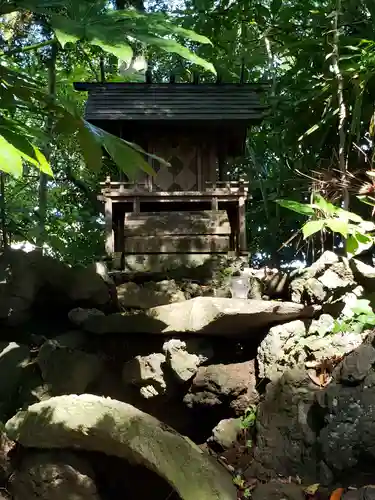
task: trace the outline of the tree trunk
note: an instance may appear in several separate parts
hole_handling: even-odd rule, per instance
[[[349,205],[349,193],[346,186],[347,176],[347,157],[345,149],[346,141],[346,131],[345,131],[347,111],[344,99],[344,79],[339,66],[339,59],[340,55],[339,48],[340,39],[339,24],[339,18],[341,11],[341,0],[337,0],[335,15],[333,19],[333,39],[332,62],[333,70],[336,78],[337,86],[337,97],[339,112],[339,122],[338,126],[339,144],[339,150],[338,154],[339,158],[339,166],[341,174],[341,178],[343,185],[342,191],[343,203],[343,208],[348,211]]]
[[[48,176],[42,172],[40,173],[39,188],[39,199],[38,222],[38,230],[36,240],[36,245],[42,253],[43,251],[43,245],[46,239],[46,231],[45,227],[46,223],[47,207],[47,184]],[[48,92],[51,104],[54,102],[56,95],[56,69],[57,49],[57,45],[55,42],[51,47],[51,53],[48,65]],[[51,155],[51,139],[53,123],[53,112],[51,111],[48,115],[45,128],[46,135],[50,137],[50,141],[44,149],[44,154],[47,160],[50,161]]]
[[[276,110],[276,101],[277,79],[275,59],[271,44],[270,38],[266,35],[264,38],[265,47],[268,59],[268,77],[271,82],[272,80],[271,91],[272,102],[271,111],[271,116],[275,118]],[[281,222],[280,209],[280,204],[275,204],[275,211],[273,217],[269,221],[268,225],[270,226],[274,240],[276,241],[280,241],[280,226]],[[271,260],[270,264],[274,267],[280,268],[281,258],[278,246],[274,246],[271,253]],[[276,189],[278,199],[280,195],[280,189],[282,185],[281,172],[282,172],[280,164],[279,171],[279,181]],[[282,147],[280,143],[279,137],[276,139],[279,151],[282,151]],[[265,201],[268,205],[268,194],[266,194]],[[280,160],[285,157],[281,154],[280,156]]]
[[[2,249],[5,250],[8,246],[8,239],[6,219],[6,211],[5,188],[5,176],[4,172],[0,172],[0,214],[1,222],[2,244]]]

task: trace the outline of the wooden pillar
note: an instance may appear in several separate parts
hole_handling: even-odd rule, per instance
[[[111,256],[114,252],[114,244],[113,229],[112,225],[113,225],[112,202],[112,198],[105,198],[105,234],[106,232],[105,247],[106,253]]]
[[[218,180],[221,182],[225,180],[226,180],[227,175],[226,177],[225,165],[226,166],[225,162],[227,155],[225,148],[225,141],[223,137],[219,136],[219,142],[217,143],[217,147],[218,169]]]
[[[138,196],[135,196],[133,200],[133,212],[138,214],[139,212],[140,214],[140,201]]]
[[[202,191],[206,189],[206,187],[204,183],[202,167],[202,162],[203,148],[201,143],[196,149],[197,153],[197,185],[198,191],[202,192]]]
[[[247,250],[246,226],[246,199],[244,195],[239,198],[238,209],[239,234],[239,251],[242,252],[246,252]]]
[[[152,175],[148,174],[147,173],[146,182],[146,189],[150,192],[152,191],[153,187],[153,179]],[[152,141],[148,140],[147,145],[147,151],[152,154],[154,153]],[[154,165],[157,163],[150,157],[148,157],[147,162],[149,163],[150,167],[154,169]]]
[[[218,211],[218,198],[215,196],[213,196],[211,200],[211,210],[214,211]]]
[[[117,226],[117,228],[114,240],[114,245],[116,253],[117,252],[122,252],[126,249],[124,249],[125,235],[125,218],[123,213],[121,212],[122,217],[121,215],[117,220],[116,228]]]

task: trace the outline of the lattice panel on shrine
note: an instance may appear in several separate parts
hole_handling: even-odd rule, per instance
[[[197,146],[192,143],[192,141],[186,138],[180,138],[174,141],[173,138],[166,138],[157,141],[153,148],[153,153],[160,156],[172,165],[169,167],[164,167],[154,160],[154,169],[156,173],[152,180],[153,184],[153,190],[162,191],[194,191],[198,189],[198,174],[197,161],[199,152]]]

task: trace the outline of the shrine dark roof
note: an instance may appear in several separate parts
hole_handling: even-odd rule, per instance
[[[160,84],[152,83],[74,83],[75,90],[89,92],[85,112],[85,118],[90,121],[116,120],[120,121],[163,121],[174,122],[179,121],[240,122],[250,124],[260,122],[267,108],[261,101],[266,86],[250,84],[200,84],[166,83]]]

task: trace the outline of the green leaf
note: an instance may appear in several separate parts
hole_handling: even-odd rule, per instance
[[[161,38],[156,37],[148,35],[139,34],[135,35],[139,40],[144,42],[148,44],[151,44],[169,53],[175,53],[181,56],[185,59],[193,63],[202,67],[215,75],[216,75],[216,70],[213,64],[200,57],[191,51],[174,40]]]
[[[335,320],[334,325],[332,331],[332,333],[336,334],[337,333],[344,331],[345,323],[344,321],[340,320]]]
[[[169,29],[174,33],[182,36],[189,39],[189,40],[197,42],[203,44],[207,44],[212,46],[213,44],[209,38],[203,35],[196,33],[195,31],[184,28],[177,26],[175,26],[171,23],[169,23]]]
[[[82,153],[87,167],[91,170],[95,172],[99,172],[102,167],[102,148],[100,143],[97,138],[86,125],[84,122],[80,127],[78,131],[78,138],[81,148]]]
[[[364,321],[365,319],[365,324],[368,325],[374,326],[375,324],[375,315],[373,314],[365,315]]]
[[[137,151],[143,155],[145,155],[157,161],[162,165],[168,167],[172,166],[171,165],[170,163],[159,156],[145,151],[143,148],[136,144],[122,139],[124,142],[136,151]],[[154,171],[152,171],[152,175],[156,175]],[[149,173],[151,174],[151,170]]]
[[[313,208],[308,204],[304,204],[291,200],[275,200],[275,204],[276,203],[283,207],[303,215],[311,216],[315,213]]]
[[[23,135],[21,130],[18,130],[16,126],[14,125],[11,130],[8,127],[13,125],[8,123],[5,127],[1,126],[0,129],[1,133],[5,139],[15,147],[22,155],[26,159],[33,163],[37,161],[35,156],[35,152],[33,147],[30,141]]]
[[[72,135],[77,132],[78,129],[80,125],[79,121],[73,117],[71,113],[65,113],[61,118],[56,121],[53,131],[57,134],[63,134]]]
[[[346,241],[346,249],[348,256],[348,258],[352,258],[355,254],[356,256],[359,246],[359,244],[357,240],[354,235],[349,235],[349,236]]]
[[[371,221],[362,221],[359,225],[358,223],[358,228],[360,233],[364,234],[368,232],[374,231],[375,227],[375,224]]]
[[[352,258],[353,256],[358,255],[372,246],[374,242],[374,238],[372,236],[361,233],[357,231],[352,234],[348,238],[346,242],[346,247],[348,258]]]
[[[131,60],[133,53],[132,49],[126,41],[125,37],[126,33],[120,33],[114,30],[114,26],[106,25],[96,18],[93,18],[90,24],[90,16],[84,18],[81,22],[60,16],[53,16],[51,22],[55,29],[56,36],[63,47],[69,42],[76,42],[82,39],[87,39],[91,45],[99,46],[103,50],[114,55],[120,59],[126,61]]]
[[[4,172],[8,173],[15,177],[21,177],[23,172],[23,167],[22,158],[19,151],[11,144],[0,134],[0,170]]]
[[[325,224],[325,220],[310,220],[312,221],[308,221],[302,228],[302,231],[304,239],[306,239],[316,233],[320,231],[324,228]]]
[[[193,41],[203,44],[208,44],[213,45],[209,38],[203,35],[199,34],[192,30],[177,26],[171,22],[165,14],[160,12],[156,13],[148,13],[144,14],[131,9],[126,10],[115,10],[109,11],[106,15],[114,21],[119,20],[132,20],[134,25],[138,28],[163,35],[167,35],[176,34]]]
[[[272,0],[271,5],[271,11],[274,16],[278,13],[282,5],[282,0]]]
[[[18,153],[23,160],[27,161],[35,166],[44,173],[45,173],[53,178],[53,173],[49,164],[43,153],[36,146],[32,145],[30,141],[25,137],[21,135],[21,131],[13,130],[15,131],[2,127],[0,127],[2,133],[4,138],[18,150]]]
[[[40,171],[54,178],[52,170],[49,163],[42,152],[35,146],[33,146],[33,147],[35,154],[36,159],[38,163],[37,167],[41,170]]]
[[[64,49],[66,43],[75,43],[85,37],[85,21],[81,22],[59,15],[52,15],[50,18],[50,23],[60,44],[61,44]]]
[[[90,40],[90,44],[98,46],[103,50],[108,53],[112,54],[119,59],[124,61],[131,62],[133,55],[133,49],[125,41],[122,43],[113,43],[107,42],[98,38],[99,37],[95,37]]]
[[[109,13],[101,12],[97,4],[94,9],[90,2],[81,6],[82,2],[78,2],[69,6],[71,19],[60,15],[51,15],[51,25],[63,43],[74,40],[84,40],[93,45],[97,45],[106,51],[125,61],[132,58],[132,50],[127,41],[127,37],[131,37],[139,41],[156,46],[166,51],[175,53],[215,74],[216,70],[212,64],[197,55],[169,36],[173,34],[181,35],[201,43],[211,43],[208,39],[189,30],[175,26],[164,16],[140,14],[133,10],[113,11]]]
[[[372,246],[374,242],[374,237],[370,235],[364,234],[360,232],[355,232],[355,236],[359,244],[359,252],[366,250]]]
[[[305,137],[312,134],[314,132],[319,129],[320,125],[321,124],[315,124],[302,135],[298,138],[298,141],[300,141]]]
[[[113,160],[121,170],[125,172],[131,179],[136,179],[140,169],[144,171],[150,175],[154,175],[155,173],[150,164],[144,159],[143,155],[134,149],[125,141],[85,121],[84,120],[86,127],[88,127],[97,140],[108,152]]]
[[[340,208],[338,208],[337,212],[336,210],[336,215],[343,219],[351,220],[351,221],[359,223],[363,222],[363,218],[358,215],[352,212],[350,212]]]
[[[64,49],[67,43],[76,43],[80,38],[74,35],[72,35],[61,30],[57,28],[54,31],[54,32],[58,41],[61,45],[63,49]]]
[[[370,301],[366,299],[357,299],[354,304],[350,308],[351,311],[356,314],[371,314],[373,313],[372,309],[370,305]]]
[[[326,201],[320,194],[315,194],[314,197],[314,205],[318,208],[326,215],[332,215],[336,214],[339,208],[340,207],[337,207],[331,203]]]
[[[105,147],[112,158],[122,171],[124,172],[134,181],[137,177],[140,169],[148,173],[152,173],[153,172],[152,168],[144,158],[137,152],[126,144],[125,142],[118,138],[109,134],[106,134],[103,141]]]
[[[349,230],[349,225],[347,221],[338,219],[335,219],[331,218],[333,219],[328,219],[325,221],[328,228],[332,231],[340,234],[345,238],[347,238]]]
[[[255,6],[256,11],[259,17],[261,17],[265,19],[268,19],[269,17],[270,12],[269,12],[268,8],[261,4],[259,4]]]
[[[360,195],[356,197],[364,203],[370,205],[370,206],[374,206],[375,204],[375,199],[371,197],[364,195]]]

